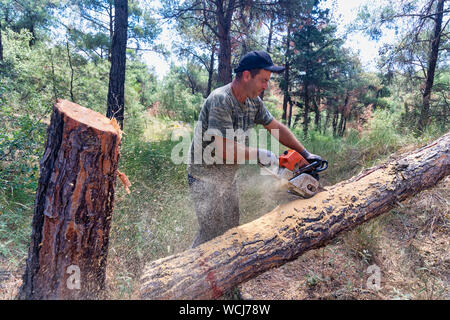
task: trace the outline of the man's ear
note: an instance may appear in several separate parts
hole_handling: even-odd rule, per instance
[[[246,70],[244,72],[243,70],[243,74],[242,77],[244,81],[245,79],[245,82],[249,81],[251,79],[251,75],[250,71]]]

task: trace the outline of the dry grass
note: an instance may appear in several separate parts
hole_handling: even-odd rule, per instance
[[[0,256],[0,300],[11,300],[15,298],[18,292],[19,287],[22,283],[22,270],[16,270],[15,266],[10,263],[5,259]]]

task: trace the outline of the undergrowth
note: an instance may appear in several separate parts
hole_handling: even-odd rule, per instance
[[[172,148],[179,142],[170,138],[173,131],[180,128],[192,133],[192,124],[153,117],[143,120],[139,134],[125,134],[122,141],[121,149],[120,170],[127,174],[132,184],[132,194],[126,194],[118,181],[116,187],[115,205],[110,236],[107,277],[111,298],[133,298],[136,291],[142,269],[146,262],[189,249],[197,228],[197,222],[186,179],[186,164],[172,164],[171,157]],[[431,130],[419,140],[411,134],[400,134],[396,127],[397,118],[386,112],[375,112],[373,120],[363,133],[351,130],[344,137],[336,138],[329,134],[322,134],[312,131],[306,140],[300,140],[310,152],[320,155],[329,161],[329,167],[321,176],[322,185],[331,185],[357,174],[362,168],[371,166],[383,160],[406,145],[418,145],[423,144],[441,134],[440,130]],[[25,261],[30,237],[33,202],[33,192],[38,176],[30,176],[32,184],[27,185],[27,191],[0,189],[0,254],[17,267],[23,268]],[[275,198],[267,197],[272,184],[267,180],[263,183],[252,181],[259,171],[258,166],[246,166],[240,170],[240,199],[242,216],[241,223],[248,222],[271,210],[278,204]],[[376,259],[379,248],[376,231],[363,226],[352,233],[353,237],[346,242],[355,255],[369,263]],[[294,131],[295,135],[302,136],[300,132]]]

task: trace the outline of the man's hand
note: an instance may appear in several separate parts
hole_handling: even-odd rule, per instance
[[[267,166],[269,167],[273,165],[279,165],[279,160],[277,156],[272,152],[270,150],[262,149],[258,149],[257,152],[257,158],[258,164],[262,165],[263,166]]]
[[[300,153],[309,163],[313,163],[315,161],[322,161],[322,158],[320,156],[310,153],[305,149]]]

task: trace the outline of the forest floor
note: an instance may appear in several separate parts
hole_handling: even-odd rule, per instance
[[[249,281],[240,285],[242,299],[269,300],[302,300],[306,299],[357,300],[383,300],[406,299],[433,300],[450,299],[450,176],[447,176],[433,188],[424,191],[400,204],[389,212],[337,237],[325,247],[309,251],[297,259],[278,268],[268,271]],[[379,287],[373,286],[374,269],[379,267]]]
[[[372,220],[349,232],[344,233],[322,248],[308,251],[297,259],[280,267],[266,272],[240,285],[242,300],[297,300],[314,299],[371,300],[416,299],[435,300],[450,299],[450,175],[433,188],[423,191],[413,198],[405,201],[391,211]],[[5,259],[0,256],[0,300],[14,299],[22,282],[23,268],[16,269]],[[380,289],[368,288],[368,283],[372,273],[366,273],[370,265],[376,265],[380,271]],[[281,195],[283,203],[290,197]]]
[[[0,255],[0,300],[14,300],[22,283],[22,277],[24,269],[22,268],[17,268],[11,264],[8,260]]]
[[[242,298],[260,300],[271,299],[280,300],[327,299],[389,299],[450,299],[450,175],[434,186],[403,202],[390,211],[350,231],[342,233],[325,247],[309,251],[295,260],[280,267],[266,272],[240,285]],[[116,230],[116,238],[112,238],[108,258],[107,279],[108,293],[111,299],[138,299],[140,272],[142,265],[150,260],[185,250],[192,241],[196,227],[196,219],[189,199],[187,186],[179,185],[176,189],[163,183],[161,188],[152,187],[151,193],[147,187],[139,185],[149,182],[144,179],[133,183],[133,197],[126,198],[121,190],[116,200],[117,208],[113,222],[117,228],[140,227],[124,239],[119,238],[122,230]],[[260,175],[257,167],[240,170],[239,177],[241,224],[247,223],[272,210],[278,205],[298,199],[282,190],[274,192],[273,181],[270,177]],[[0,300],[14,299],[22,282],[25,260],[19,264],[9,261],[0,254]],[[158,128],[157,123],[148,128],[153,135],[145,139],[160,141],[167,139],[167,124]],[[320,177],[324,187],[333,184],[326,181],[333,176],[333,171],[343,170],[332,166]],[[375,274],[367,272],[371,269],[379,270],[380,289],[374,288],[370,281]],[[148,166],[148,159],[144,155],[135,162],[137,167]],[[140,250],[152,252],[152,248],[158,249],[158,256],[135,253]],[[140,247],[131,239],[138,234],[145,246]],[[179,175],[184,182],[185,170],[181,168],[182,173],[168,172],[168,176]],[[163,239],[150,247],[149,242],[155,241],[157,235]],[[397,152],[402,153],[417,146],[410,145]],[[149,195],[154,202],[158,205],[149,206]],[[130,271],[130,264],[137,270],[136,274]],[[173,212],[167,211],[172,206]]]

